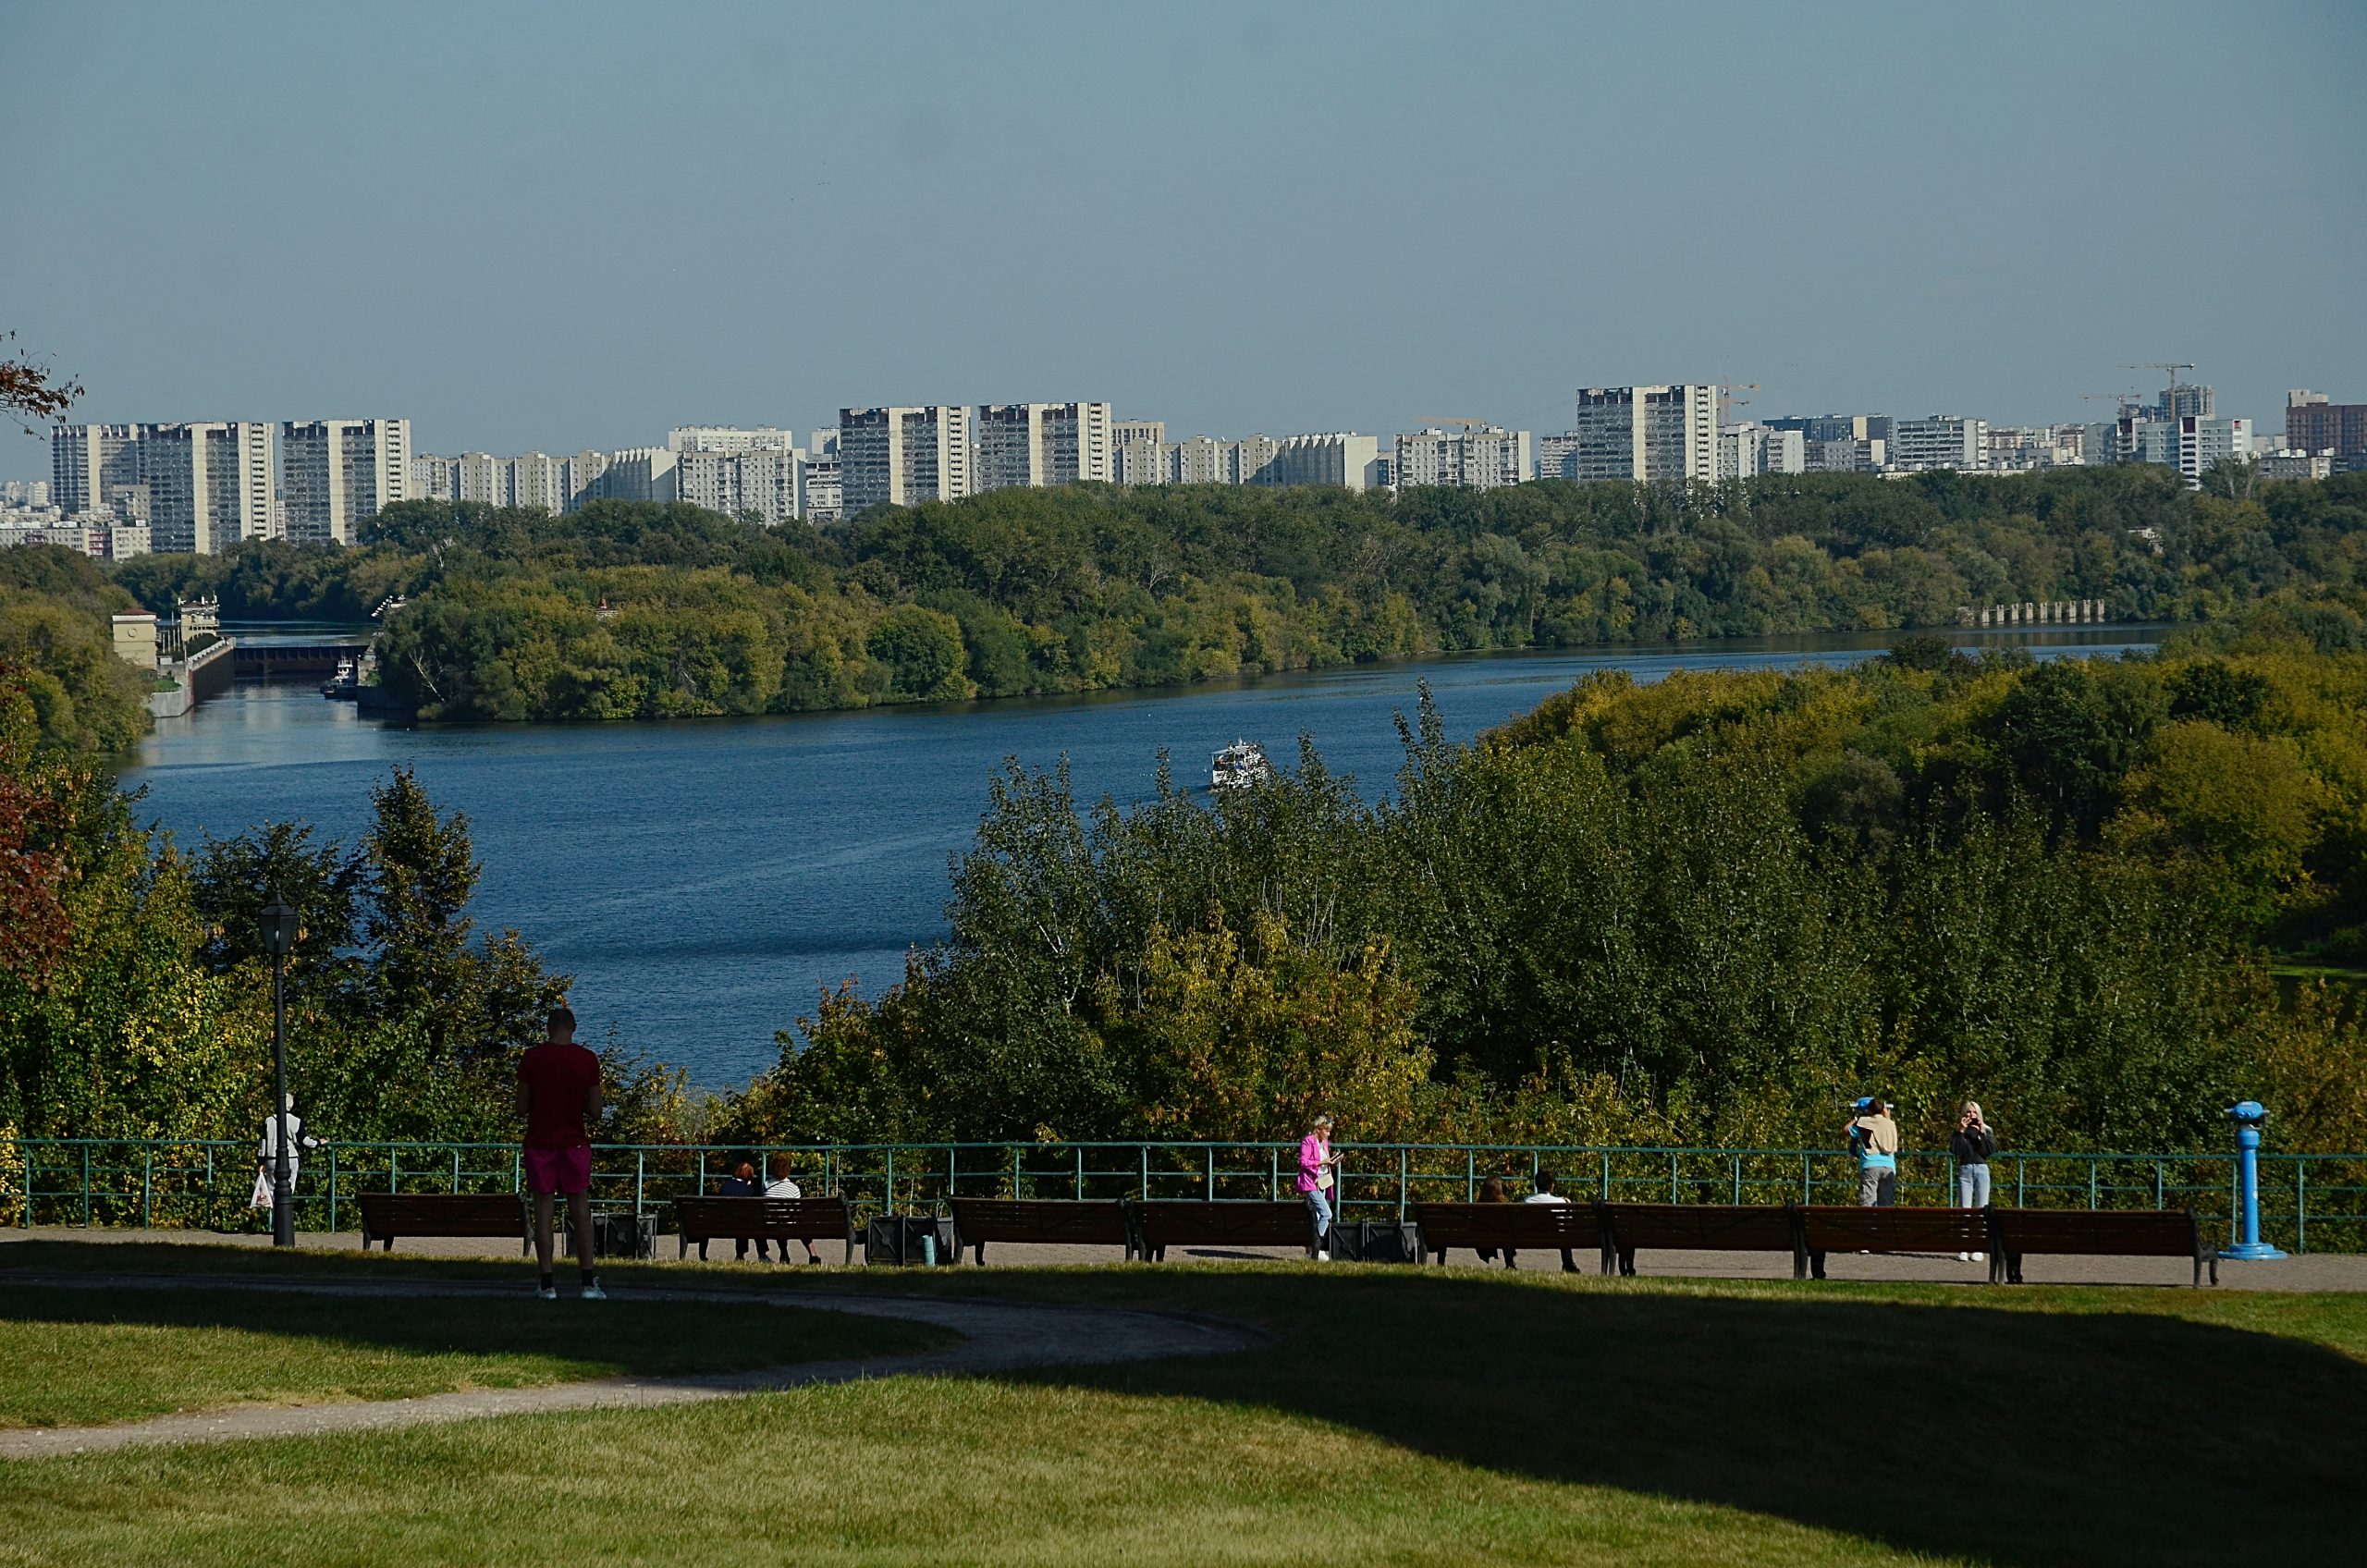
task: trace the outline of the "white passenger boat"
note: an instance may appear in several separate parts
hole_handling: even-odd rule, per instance
[[[1214,790],[1245,788],[1270,779],[1271,768],[1262,751],[1256,742],[1237,739],[1233,743],[1217,752],[1212,758],[1210,785]]]

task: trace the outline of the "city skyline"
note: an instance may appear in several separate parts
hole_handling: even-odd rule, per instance
[[[839,406],[1093,395],[1177,432],[1418,431],[1443,412],[1543,433],[1562,429],[1571,386],[1687,379],[1759,386],[1741,416],[1871,409],[2032,424],[2082,418],[2085,393],[2156,389],[2131,362],[2195,361],[2228,409],[2268,429],[2290,386],[2356,398],[2367,362],[2367,302],[2349,286],[2367,216],[2302,151],[2367,142],[2367,22],[2354,6],[2303,3],[2250,7],[2105,6],[1956,13],[1707,7],[1682,19],[1560,7],[918,11],[889,18],[717,6],[682,18],[614,7],[563,30],[532,10],[11,8],[0,45],[26,61],[0,196],[26,236],[0,263],[18,344],[89,386],[74,421],[247,420],[401,410],[428,450],[620,449],[676,423],[810,425]],[[254,165],[248,186],[141,177],[166,144]],[[0,440],[0,477],[42,475],[46,449],[11,429]],[[393,201],[352,175],[358,157],[392,178]]]

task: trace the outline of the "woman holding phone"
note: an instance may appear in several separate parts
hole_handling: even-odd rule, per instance
[[[1327,1115],[1318,1115],[1301,1145],[1297,1186],[1309,1207],[1317,1261],[1329,1262],[1329,1237],[1333,1223],[1336,1170],[1341,1158],[1331,1149],[1331,1119]]]
[[[1967,1101],[1961,1109],[1958,1124],[1950,1138],[1950,1151],[1956,1164],[1957,1207],[1982,1208],[1990,1205],[1992,1190],[1990,1161],[1996,1150],[1995,1134],[1978,1102]],[[1985,1253],[1959,1254],[1959,1262],[1986,1262]]]

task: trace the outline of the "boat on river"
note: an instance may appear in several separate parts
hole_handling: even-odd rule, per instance
[[[1233,743],[1215,753],[1212,759],[1210,785],[1212,790],[1221,790],[1246,788],[1270,779],[1272,770],[1260,747],[1255,741],[1237,740]]]

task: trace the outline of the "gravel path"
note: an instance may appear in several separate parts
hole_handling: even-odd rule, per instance
[[[764,1391],[898,1375],[977,1375],[1046,1366],[1107,1364],[1238,1351],[1264,1341],[1247,1328],[1151,1312],[816,1292],[610,1288],[615,1299],[767,1304],[927,1323],[959,1333],[963,1341],[938,1351],[856,1361],[817,1362],[739,1373],[606,1378],[526,1389],[460,1391],[405,1400],[285,1407],[260,1406],[168,1415],[109,1426],[0,1431],[0,1460],[39,1458],[129,1447],[381,1429],[539,1412],[672,1405]],[[234,1289],[295,1294],[386,1297],[516,1297],[516,1288],[411,1281],[282,1281],[226,1275],[44,1275],[10,1272],[11,1284],[84,1289]],[[598,1311],[570,1297],[554,1305],[564,1313]]]

